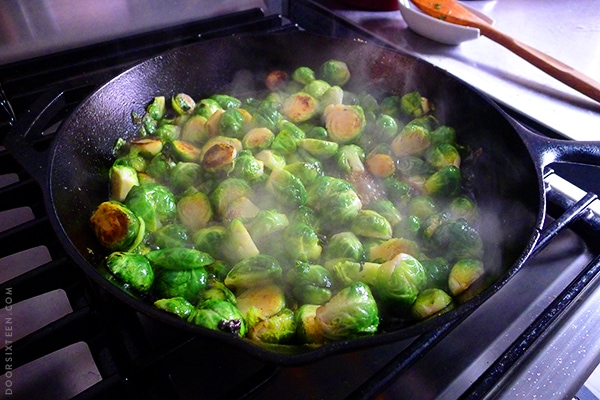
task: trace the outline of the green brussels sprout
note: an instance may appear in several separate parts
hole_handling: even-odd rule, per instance
[[[218,130],[220,135],[233,138],[242,139],[245,133],[244,129],[246,120],[240,110],[235,108],[225,110],[221,115],[218,124]]]
[[[168,122],[162,121],[158,125],[154,133],[153,134],[165,142],[171,142],[180,138],[181,130],[181,126],[173,124]]]
[[[380,109],[381,113],[392,117],[397,118],[401,113],[400,108],[401,96],[394,95],[384,97],[380,103]]]
[[[448,126],[442,125],[431,131],[430,135],[432,143],[437,145],[438,144],[444,143],[452,145],[456,143],[455,139],[456,135],[455,129]]]
[[[246,197],[242,197],[233,200],[228,206],[225,213],[222,217],[222,221],[226,223],[238,218],[244,221],[254,218],[260,210],[252,200]]]
[[[135,186],[130,190],[125,201],[125,205],[137,215],[144,219],[146,230],[154,232],[165,224],[173,220],[176,215],[176,202],[175,197],[168,187],[160,184],[149,183],[143,185]]]
[[[390,223],[382,216],[374,210],[365,209],[360,211],[352,221],[351,227],[351,231],[358,236],[382,239],[390,239],[392,236],[392,228]]]
[[[263,254],[258,254],[247,257],[235,264],[225,279],[224,284],[229,287],[246,288],[267,284],[279,280],[282,275],[282,269],[277,259],[269,255]]]
[[[344,258],[339,258],[337,259],[331,259],[325,262],[325,267],[333,276],[340,285],[344,287],[356,282],[363,282],[369,285],[375,283],[381,263],[367,262],[360,262],[352,259]]]
[[[314,97],[307,93],[303,92],[298,92],[290,95],[285,100],[281,111],[291,122],[296,123],[307,121],[316,116],[319,110],[319,103]]]
[[[273,141],[275,136],[270,128],[262,127],[258,127],[249,130],[242,139],[242,144],[244,148],[254,152],[254,151],[258,151],[263,150],[270,147]]]
[[[265,128],[271,131],[276,131],[278,126],[281,121],[283,117],[280,111],[281,104],[279,104],[276,102],[265,99],[260,105],[256,111],[253,116],[252,121],[255,127],[261,128]]]
[[[419,92],[414,91],[403,95],[400,100],[400,111],[405,115],[415,117],[420,117],[429,112],[429,105],[427,100],[421,96]]]
[[[319,101],[319,109],[323,110],[331,105],[339,105],[343,104],[344,94],[344,90],[339,86],[335,85],[329,87],[323,94]]]
[[[205,143],[209,136],[206,127],[207,118],[199,115],[193,115],[188,118],[181,128],[180,139],[184,141],[201,145],[201,144]]]
[[[408,203],[408,212],[412,215],[417,217],[421,220],[423,220],[435,213],[438,212],[438,208],[432,198],[428,196],[413,196]]]
[[[397,134],[399,129],[397,120],[393,117],[389,115],[385,114],[380,114],[377,118],[375,122],[375,134],[377,138],[386,143],[390,143]]]
[[[161,153],[151,159],[146,168],[145,172],[153,178],[159,181],[167,181],[170,175],[170,171],[177,163],[170,157],[163,153]]]
[[[246,287],[238,294],[236,299],[238,308],[250,326],[254,325],[260,320],[266,319],[278,313],[286,307],[286,301],[284,292],[278,284],[270,283],[264,283],[257,286]]]
[[[181,115],[187,114],[191,114],[194,110],[196,103],[192,97],[184,93],[178,93],[171,98],[171,104],[174,111]]]
[[[421,229],[421,219],[414,215],[407,215],[400,223],[393,228],[394,236],[399,237],[403,237],[409,239],[415,239],[419,236]]]
[[[262,249],[277,241],[276,238],[283,230],[289,226],[289,221],[287,215],[278,211],[273,209],[259,211],[253,220],[248,223],[247,229],[257,246]]]
[[[367,157],[365,161],[365,166],[368,172],[373,176],[380,178],[384,178],[392,176],[396,171],[394,159],[390,155],[382,153],[378,153],[372,152]]]
[[[421,234],[425,239],[430,239],[437,228],[443,223],[448,220],[448,214],[445,212],[438,212],[430,215],[422,221],[421,226]]]
[[[313,162],[307,161],[297,161],[286,165],[284,169],[289,172],[296,177],[302,182],[305,187],[311,184],[319,177],[324,175],[322,164],[318,161]]]
[[[365,153],[363,149],[359,146],[354,144],[346,145],[340,147],[335,157],[337,168],[338,166],[339,170],[345,173],[363,173],[365,170],[364,162],[365,158]]]
[[[255,157],[263,162],[265,167],[271,170],[280,169],[286,167],[286,160],[284,156],[277,153],[269,149],[258,152]]]
[[[420,176],[428,177],[436,171],[431,165],[421,158],[416,156],[406,155],[407,156],[398,157],[396,160],[396,170],[405,177]]]
[[[252,188],[246,180],[239,178],[227,178],[220,182],[209,197],[216,213],[220,218],[224,217],[231,203],[237,199],[244,197],[247,198],[251,197],[253,192]]]
[[[247,330],[247,326],[241,313],[236,306],[227,301],[216,299],[212,299],[203,302],[197,307],[194,310],[188,318],[188,322],[210,329],[219,331],[242,337],[246,336]]]
[[[385,262],[390,260],[400,253],[404,253],[416,257],[420,252],[418,244],[412,240],[404,238],[394,237],[379,243],[377,243],[369,247],[368,252],[368,260],[374,262]]]
[[[164,146],[162,141],[157,138],[151,138],[145,137],[143,138],[135,138],[130,141],[130,154],[138,154],[144,157],[149,158],[154,157],[162,151]]]
[[[147,168],[148,162],[145,157],[138,153],[134,152],[130,152],[125,155],[119,157],[113,162],[113,166],[121,165],[133,168],[136,172],[145,172]]]
[[[291,208],[295,208],[305,204],[307,200],[307,191],[302,181],[292,174],[284,169],[274,169],[271,172],[266,182],[266,188],[275,198],[279,203]]]
[[[112,252],[106,259],[106,266],[109,271],[120,280],[130,286],[135,290],[142,293],[148,292],[152,286],[155,278],[154,271],[147,259],[143,255],[125,252]]]
[[[220,282],[224,281],[227,274],[231,269],[231,264],[224,260],[219,259],[213,263],[205,267],[208,274],[210,280],[218,279]]]
[[[286,282],[292,286],[292,292],[295,298],[302,304],[322,304],[331,298],[331,291],[332,283],[330,277],[329,271],[320,265],[303,262],[296,262],[287,272],[285,276]]]
[[[316,125],[318,126],[312,126],[309,128],[305,130],[306,136],[308,138],[318,139],[322,140],[326,140],[328,139],[328,135],[327,131],[324,126],[320,126]]]
[[[347,64],[345,62],[338,60],[328,60],[321,65],[319,71],[319,77],[332,85],[342,86],[348,82],[351,78],[351,74]]]
[[[318,235],[314,228],[308,225],[300,223],[294,223],[287,227],[283,233],[284,249],[286,254],[293,260],[308,261],[314,261],[319,259],[322,249]]]
[[[219,111],[223,111],[223,109],[220,105],[215,99],[201,99],[199,102],[198,101],[194,110],[194,114],[201,116],[207,119],[211,117],[215,112]]]
[[[155,307],[162,310],[176,315],[181,318],[186,320],[191,314],[195,308],[189,301],[182,297],[175,297],[173,298],[165,298],[157,300],[153,303]]]
[[[176,159],[181,161],[190,162],[196,162],[199,160],[201,153],[201,149],[189,142],[183,140],[179,140],[175,139],[170,142],[165,148]]]
[[[202,175],[202,168],[199,164],[192,162],[178,162],[170,171],[170,185],[177,191],[182,191],[192,186],[196,185]]]
[[[294,314],[291,310],[286,308],[279,312],[279,313],[261,321],[251,327],[248,332],[248,337],[252,340],[264,343],[275,344],[285,344],[289,343],[294,339],[296,330],[296,323]]]
[[[196,249],[210,254],[215,258],[221,258],[223,255],[223,250],[227,235],[227,229],[221,225],[212,225],[195,231],[192,237],[192,240]]]
[[[307,93],[319,101],[324,95],[331,87],[329,83],[323,80],[315,79],[305,85],[302,89],[303,92]]]
[[[400,211],[396,207],[393,202],[387,199],[381,199],[373,201],[369,204],[368,208],[376,212],[382,216],[389,222],[392,227],[398,224],[402,221],[402,217]]]
[[[365,254],[362,242],[358,238],[353,232],[348,231],[344,231],[332,235],[325,248],[324,255],[325,259],[344,258],[348,258],[361,261],[365,258]]]
[[[251,152],[243,151],[237,157],[234,162],[234,167],[231,172],[231,176],[239,178],[246,180],[250,182],[254,182],[258,181],[262,179],[264,175],[264,163],[253,156]]]
[[[166,100],[164,96],[158,96],[154,97],[153,101],[147,105],[146,109],[146,113],[154,120],[158,120],[162,119],[165,113],[166,105]]]
[[[292,79],[304,85],[305,85],[311,82],[316,79],[315,77],[315,73],[311,68],[304,66],[300,67],[298,67],[291,75]]]
[[[447,208],[449,213],[452,218],[457,219],[465,219],[468,223],[472,225],[476,223],[479,219],[479,210],[475,202],[470,198],[466,196],[458,196],[451,201]]]
[[[451,268],[448,278],[448,287],[452,295],[456,296],[466,290],[477,280],[484,274],[484,266],[482,262],[476,259],[460,259]]]
[[[323,112],[323,116],[325,120],[325,126],[331,140],[340,144],[348,144],[356,141],[362,134],[366,125],[366,121],[364,112],[360,106],[353,106],[341,104],[328,105]]]
[[[193,232],[205,227],[212,219],[214,214],[208,196],[202,192],[197,192],[181,197],[177,203],[177,216],[180,223],[188,229]]]
[[[316,311],[319,307],[319,305],[308,304],[304,304],[297,309],[295,314],[296,332],[297,339],[302,343],[311,344],[322,344],[324,340],[321,326],[317,324],[316,315]]]
[[[388,199],[393,202],[396,206],[400,207],[407,203],[411,197],[412,193],[412,189],[407,183],[400,180],[395,177],[391,176],[383,179],[383,187]]]
[[[373,334],[377,331],[379,323],[378,307],[369,287],[365,284],[361,282],[356,282],[341,290],[331,298],[328,302],[316,309],[316,320],[324,337],[330,340],[342,340],[355,338]]]
[[[180,224],[172,223],[174,224],[169,224],[162,227],[153,233],[152,238],[152,244],[158,248],[185,247],[189,247],[189,238],[187,230]]]
[[[110,187],[110,196],[112,200],[123,202],[132,187],[140,184],[137,171],[133,167],[124,165],[113,165],[109,171]]]
[[[428,277],[428,281],[427,288],[436,288],[444,290],[448,290],[448,279],[450,271],[452,266],[445,258],[441,257],[436,257],[431,259],[426,259],[420,260],[422,265],[425,270]]]
[[[130,250],[136,247],[143,237],[145,232],[144,221],[140,218],[131,210],[121,203],[114,201],[106,201],[99,205],[90,218],[91,227],[96,237],[102,246],[112,251],[123,250]]]
[[[351,184],[345,180],[328,176],[324,176],[316,179],[308,192],[307,205],[314,209],[316,213],[323,222],[327,224],[331,223],[334,227],[347,223],[357,216],[362,207],[361,201]]]
[[[446,143],[442,143],[432,146],[426,151],[425,156],[426,161],[435,168],[438,169],[452,165],[458,168],[461,162],[461,157],[457,149],[453,145]]]
[[[316,227],[318,220],[313,209],[307,206],[301,206],[290,213],[289,218],[290,223],[300,223],[305,224],[309,226]]]
[[[240,108],[242,106],[242,102],[238,99],[232,96],[224,94],[215,94],[210,96],[210,98],[216,101],[219,105],[219,106],[225,110],[236,108]]]
[[[396,157],[400,157],[410,155],[420,156],[424,154],[425,150],[429,147],[431,142],[430,138],[430,134],[428,130],[422,126],[414,123],[409,123],[403,127],[400,131],[394,138],[391,143],[391,149]]]
[[[207,285],[208,275],[204,267],[187,269],[158,269],[155,280],[154,290],[159,297],[167,298],[178,297],[183,297],[192,304],[196,304],[200,299]]]
[[[215,261],[213,257],[210,254],[194,249],[182,247],[178,248],[175,247],[171,248],[152,250],[145,255],[152,265],[159,268],[173,270],[177,270],[192,269],[209,265]]]
[[[244,224],[240,219],[236,218],[229,223],[227,227],[227,234],[225,238],[225,244],[222,250],[225,257],[230,261],[234,263],[249,257],[258,255],[260,252]]]
[[[436,288],[428,288],[419,293],[411,309],[411,313],[416,319],[421,320],[428,318],[442,312],[452,304],[452,298],[443,290]]]
[[[281,130],[275,137],[271,145],[271,149],[276,152],[282,155],[287,156],[295,153],[298,147],[298,139],[293,134],[293,133],[287,130]]]
[[[220,281],[214,279],[210,279],[208,283],[206,290],[202,293],[201,302],[213,299],[225,300],[235,305],[237,304],[236,298],[233,292],[228,288]]]
[[[432,249],[452,262],[462,258],[473,258],[480,259],[483,253],[483,242],[478,232],[463,219],[449,220],[442,223],[433,233],[430,240],[430,245]]]
[[[336,155],[339,147],[338,143],[332,142],[332,141],[309,138],[305,138],[298,141],[298,146],[306,151],[316,158],[321,160],[328,159]]]
[[[375,282],[372,286],[374,293],[377,299],[387,306],[400,310],[409,308],[415,301],[419,292],[424,289],[427,283],[427,275],[421,263],[414,257],[404,253],[400,253],[390,260],[380,265]]]

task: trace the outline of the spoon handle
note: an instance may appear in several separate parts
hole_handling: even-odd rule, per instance
[[[536,49],[520,42],[490,25],[485,23],[481,23],[476,27],[480,29],[481,34],[496,42],[524,59],[556,79],[595,100],[600,102],[600,83],[592,79],[586,75]]]

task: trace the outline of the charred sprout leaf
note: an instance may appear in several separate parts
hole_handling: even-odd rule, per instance
[[[168,187],[158,184],[149,183],[144,185],[134,186],[129,192],[125,201],[126,206],[130,209],[137,215],[144,219],[146,229],[152,233],[167,223],[173,220],[176,214],[176,203],[175,196]]]
[[[177,270],[192,269],[205,266],[215,262],[214,258],[208,254],[195,249],[187,248],[166,248],[164,249],[152,250],[146,254],[147,259],[149,260],[154,267],[173,270]]]
[[[361,282],[357,282],[341,290],[335,295],[325,304],[316,309],[316,320],[324,337],[330,340],[339,340],[350,339],[373,334],[377,331],[379,323],[378,307],[374,299],[368,286]]]
[[[246,336],[247,330],[247,326],[241,313],[236,306],[227,301],[216,299],[212,299],[203,302],[195,309],[188,318],[188,322],[211,329],[242,337]]]
[[[188,301],[182,297],[176,297],[172,298],[168,298],[156,300],[154,304],[157,308],[174,314],[183,319],[187,319],[191,314],[195,307]]]
[[[248,288],[254,286],[258,286],[270,283],[279,280],[282,275],[282,269],[278,261],[274,257],[264,254],[257,254],[252,256],[246,257],[234,265],[232,269],[228,274],[224,282],[228,287],[243,288]]]
[[[448,286],[451,293],[456,296],[466,290],[478,279],[484,274],[484,269],[483,264],[480,260],[472,259],[461,259],[453,265],[448,278]]]
[[[294,314],[291,310],[286,308],[279,312],[279,313],[268,318],[260,321],[249,329],[248,336],[251,340],[253,340],[264,343],[277,344],[284,344],[289,343],[294,339],[296,330],[296,323]]]
[[[146,258],[142,255],[133,253],[121,252],[112,252],[106,259],[106,265],[109,271],[122,281],[130,286],[137,291],[144,293],[149,291],[153,284],[154,280],[154,271]]]
[[[114,201],[107,201],[100,204],[91,217],[90,222],[96,237],[102,246],[110,250],[126,250],[132,248],[137,240],[144,235],[143,221],[138,218],[134,212],[121,203]]]
[[[452,304],[452,298],[443,290],[436,288],[429,288],[431,289],[426,289],[420,292],[412,306],[411,312],[414,317],[420,320],[425,319],[443,311]]]

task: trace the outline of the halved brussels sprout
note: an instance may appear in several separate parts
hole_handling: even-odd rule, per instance
[[[144,227],[143,222],[138,218],[134,212],[121,203],[114,201],[107,201],[100,204],[91,217],[90,222],[95,235],[102,246],[110,250],[128,250],[135,246],[136,241],[144,235]]]

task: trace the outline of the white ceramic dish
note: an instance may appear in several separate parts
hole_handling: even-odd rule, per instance
[[[480,35],[479,29],[452,24],[432,17],[424,13],[408,0],[399,0],[399,9],[403,18],[411,30],[425,37],[438,42],[450,45],[457,45],[465,41],[477,39]],[[490,23],[493,24],[493,20],[484,14],[462,3],[461,4],[466,8],[473,13]]]

